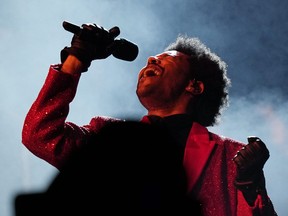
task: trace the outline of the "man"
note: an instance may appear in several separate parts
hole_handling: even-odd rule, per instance
[[[109,157],[117,167],[126,167],[128,163],[122,161],[128,156],[130,164],[135,160],[137,165],[145,170],[145,164],[149,158],[165,170],[169,169],[173,160],[176,164],[179,158],[183,164],[185,180],[182,179],[181,169],[177,166],[172,169],[172,173],[166,172],[158,177],[157,185],[152,177],[153,183],[146,184],[151,180],[141,182],[141,201],[144,191],[151,191],[150,198],[162,194],[163,188],[158,183],[164,183],[166,177],[173,179],[176,175],[180,180],[170,181],[164,188],[170,190],[166,186],[170,185],[174,191],[169,199],[164,202],[165,208],[171,204],[172,197],[184,197],[175,191],[181,191],[180,182],[185,189],[185,197],[182,202],[195,201],[200,203],[201,215],[225,216],[256,215],[277,215],[267,194],[263,169],[265,163],[269,157],[269,152],[264,143],[257,137],[249,137],[247,145],[234,140],[217,135],[208,131],[206,127],[217,124],[222,111],[228,104],[228,89],[230,85],[230,81],[226,73],[226,64],[216,54],[212,52],[198,39],[185,36],[178,36],[177,40],[168,46],[163,53],[149,57],[146,66],[141,69],[139,73],[136,93],[141,103],[147,110],[147,114],[140,120],[141,126],[136,124],[128,128],[119,127],[120,133],[107,129],[109,125],[116,125],[123,120],[98,116],[92,118],[89,124],[81,126],[65,121],[69,111],[69,104],[74,98],[79,80],[83,72],[87,71],[92,61],[106,58],[112,54],[114,49],[114,40],[118,35],[114,28],[107,30],[94,24],[83,24],[80,33],[75,34],[69,47],[65,47],[61,52],[61,64],[51,66],[44,84],[36,100],[28,112],[23,127],[22,142],[33,153],[64,172],[68,170],[73,174],[73,168],[77,163],[78,159],[67,165],[71,158],[85,146],[89,146],[88,156],[99,161],[93,162],[84,160],[86,165],[96,164],[98,169],[110,176],[106,179],[112,186],[111,175],[101,169],[107,169],[99,166],[102,160],[111,153],[114,157]],[[151,168],[146,170],[145,174],[139,171],[137,181],[147,175],[151,177],[158,172]],[[143,205],[153,206],[156,202],[157,209],[161,205],[165,192],[153,205],[146,196]],[[146,158],[141,150],[146,142],[150,149],[145,151]],[[152,153],[155,149],[160,159],[156,160]],[[124,183],[125,179],[119,178],[120,174],[114,180]],[[134,135],[140,136],[132,141],[127,137]],[[140,157],[131,157],[132,152],[139,153]],[[141,124],[153,126],[153,130],[146,128]],[[186,203],[182,207],[178,202],[175,208],[181,207],[186,208]],[[158,134],[163,134],[154,141],[153,137]],[[172,160],[166,159],[164,155],[172,156]],[[139,141],[141,147],[134,148]],[[150,137],[143,142],[142,137]],[[104,144],[109,142],[110,149]],[[114,166],[109,163],[108,169]],[[133,128],[132,133],[126,132]],[[126,157],[119,157],[122,153]],[[120,142],[116,145],[118,137]],[[160,165],[163,161],[168,163]],[[129,174],[129,169],[124,173]],[[142,159],[146,162],[141,163]]]

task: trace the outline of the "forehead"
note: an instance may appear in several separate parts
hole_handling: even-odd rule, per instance
[[[171,51],[166,51],[162,53],[155,55],[158,57],[166,57],[164,56],[178,57],[189,58],[189,56],[181,52],[174,50],[169,50]]]

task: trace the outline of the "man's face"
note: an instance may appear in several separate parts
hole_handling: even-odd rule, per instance
[[[138,76],[138,81],[136,93],[140,101],[148,110],[150,106],[166,105],[165,104],[169,105],[169,103],[175,103],[175,102],[185,90],[190,78],[189,71],[189,56],[180,52],[176,51],[167,51],[162,53],[155,56],[149,57],[146,66],[141,69]]]

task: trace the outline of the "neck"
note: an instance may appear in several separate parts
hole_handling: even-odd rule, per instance
[[[168,110],[166,109],[162,110],[156,109],[158,110],[148,110],[148,115],[153,115],[158,116],[163,118],[163,117],[179,114],[190,114],[186,111],[180,110]]]
[[[155,115],[160,117],[164,117],[177,114],[190,114],[191,111],[189,109],[189,104],[191,101],[187,99],[179,98],[179,99],[173,102],[168,102],[170,103],[158,101],[150,101],[150,103],[149,104],[146,100],[144,104],[143,101],[141,101],[144,106],[148,111],[148,115]]]

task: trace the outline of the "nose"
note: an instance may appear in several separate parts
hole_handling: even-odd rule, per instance
[[[161,63],[160,59],[155,56],[150,56],[148,59],[148,64],[160,64]]]

